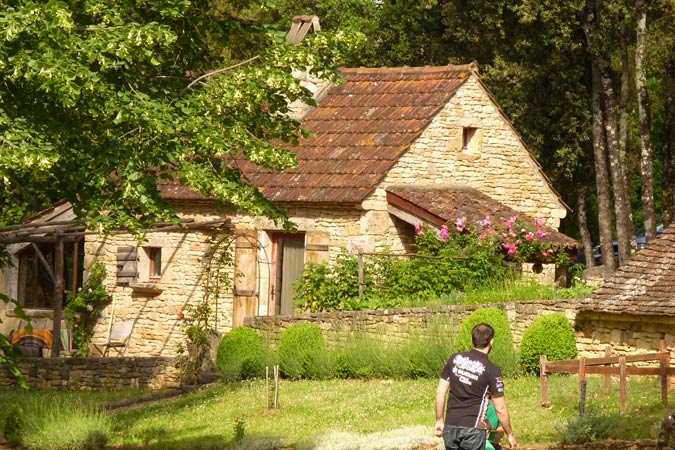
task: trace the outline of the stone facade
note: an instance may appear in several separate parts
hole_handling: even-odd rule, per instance
[[[391,185],[463,185],[475,188],[507,206],[531,217],[546,219],[547,225],[557,229],[567,211],[557,195],[550,186],[538,165],[510,123],[502,114],[477,77],[470,77],[461,87],[399,161],[364,204],[364,208],[374,215],[375,211],[386,212],[386,200],[385,189]],[[475,144],[463,149],[463,130],[468,127],[476,128]]]
[[[95,327],[94,343],[105,342],[112,313],[114,322],[134,320],[134,324],[124,356],[138,357],[143,356],[175,356],[179,345],[185,337],[178,315],[189,305],[193,305],[204,299],[209,273],[208,266],[213,245],[212,231],[208,229],[192,229],[183,231],[147,232],[140,243],[130,234],[114,234],[107,237],[88,236],[85,245],[85,267],[90,267],[96,261],[103,261],[107,272],[106,284],[114,300],[114,304],[109,305]],[[218,333],[222,333],[232,329],[232,290],[228,290],[210,301],[213,312],[210,323]],[[118,249],[126,247],[135,248],[137,252],[137,265],[138,277],[131,283],[120,278]],[[198,205],[189,209],[185,208],[182,212],[197,222],[209,222],[220,218]],[[153,278],[150,273],[148,248],[161,248],[161,276]],[[231,267],[228,278],[233,279],[233,271]]]
[[[659,350],[661,341],[665,341],[666,346],[672,353],[675,349],[675,317],[665,316],[654,316],[644,317],[628,314],[622,315],[580,312],[575,319],[575,327],[577,331],[577,346],[583,350],[584,356],[593,357],[604,356],[604,348],[610,345],[614,354],[621,355],[651,353]]]

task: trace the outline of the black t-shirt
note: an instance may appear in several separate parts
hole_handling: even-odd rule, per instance
[[[504,388],[501,370],[488,359],[487,355],[477,350],[473,349],[467,352],[455,353],[450,357],[441,374],[441,378],[450,382],[450,392],[448,397],[445,421],[445,425],[459,426],[475,428],[485,428],[484,422],[490,398],[504,396]]]

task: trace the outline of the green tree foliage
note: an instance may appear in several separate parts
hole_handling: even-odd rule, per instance
[[[326,349],[324,338],[321,329],[314,323],[299,323],[291,326],[284,331],[280,337],[278,349],[278,356],[282,373],[289,378],[296,379],[302,378],[317,379],[328,377],[332,374],[333,367]]]
[[[219,345],[216,359],[216,363],[218,368],[222,374],[225,381],[235,381],[241,379],[253,378],[262,376],[264,373],[265,362],[264,357],[264,349],[262,339],[253,328],[242,326],[231,331],[224,336]]]
[[[567,318],[563,314],[555,313],[536,318],[528,327],[523,334],[520,349],[520,364],[524,371],[528,373],[538,374],[540,369],[540,355],[546,355],[549,360],[557,360],[574,359],[577,355],[576,338],[573,327]]]
[[[100,0],[81,2],[15,0],[4,2],[0,15],[0,187],[4,195],[36,198],[45,191],[73,202],[79,218],[89,219],[95,229],[106,230],[123,225],[134,229],[157,220],[175,219],[171,206],[162,199],[156,182],[183,184],[226,205],[256,215],[266,215],[290,225],[284,212],[265,199],[241,174],[228,155],[240,155],[257,164],[280,171],[297,165],[294,155],[273,143],[294,142],[304,134],[298,122],[286,117],[289,101],[299,100],[312,103],[311,94],[292,76],[292,69],[311,68],[314,73],[336,80],[338,53],[356,41],[343,33],[321,33],[310,36],[299,46],[288,45],[281,36],[266,33],[262,24],[247,19],[246,2],[222,1],[107,2]]]
[[[469,350],[473,347],[471,335],[472,328],[481,323],[486,323],[492,326],[495,331],[494,344],[489,356],[490,360],[495,364],[501,368],[503,374],[507,376],[513,375],[517,372],[518,364],[518,357],[513,342],[513,338],[509,321],[504,311],[497,308],[490,307],[478,309],[463,321],[457,335],[456,346],[458,351],[465,351]]]

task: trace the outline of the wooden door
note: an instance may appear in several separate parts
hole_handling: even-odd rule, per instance
[[[273,236],[276,244],[276,272],[275,295],[276,310],[278,314],[295,314],[295,302],[293,298],[294,293],[293,284],[304,272],[305,254],[305,238],[304,234],[281,234]]]

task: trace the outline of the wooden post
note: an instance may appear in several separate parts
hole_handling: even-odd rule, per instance
[[[627,388],[626,365],[626,360],[625,356],[619,356],[620,385],[620,389],[621,409],[625,410],[627,403]]]
[[[664,408],[668,408],[669,377],[668,376],[670,365],[670,354],[667,348],[665,341],[661,339],[660,344],[660,353],[666,353],[667,355],[660,359],[660,375],[661,383],[662,399],[662,403]]]
[[[548,378],[546,370],[547,370],[547,355],[540,355],[540,375],[541,397],[541,405],[546,408],[549,404],[548,397]]]
[[[585,381],[586,371],[586,359],[587,358],[583,357],[579,359],[579,382],[580,390],[581,390],[583,382]]]
[[[275,385],[274,392],[274,409],[278,409],[279,407],[279,366],[275,364],[274,369],[274,381]]]
[[[611,374],[607,372],[604,376],[604,386],[605,394],[608,395],[611,393]],[[612,352],[612,348],[609,344],[605,348],[605,357],[611,357]]]
[[[54,303],[53,318],[52,342],[51,357],[58,357],[61,347],[61,321],[63,314],[64,278],[64,242],[62,233],[58,231],[54,259],[54,290],[53,299]]]
[[[363,250],[359,248],[358,253],[358,287],[359,297],[363,297],[364,283],[364,271],[363,254]]]
[[[269,366],[266,366],[265,388],[266,396],[266,409],[270,410],[270,399],[269,378]]]

